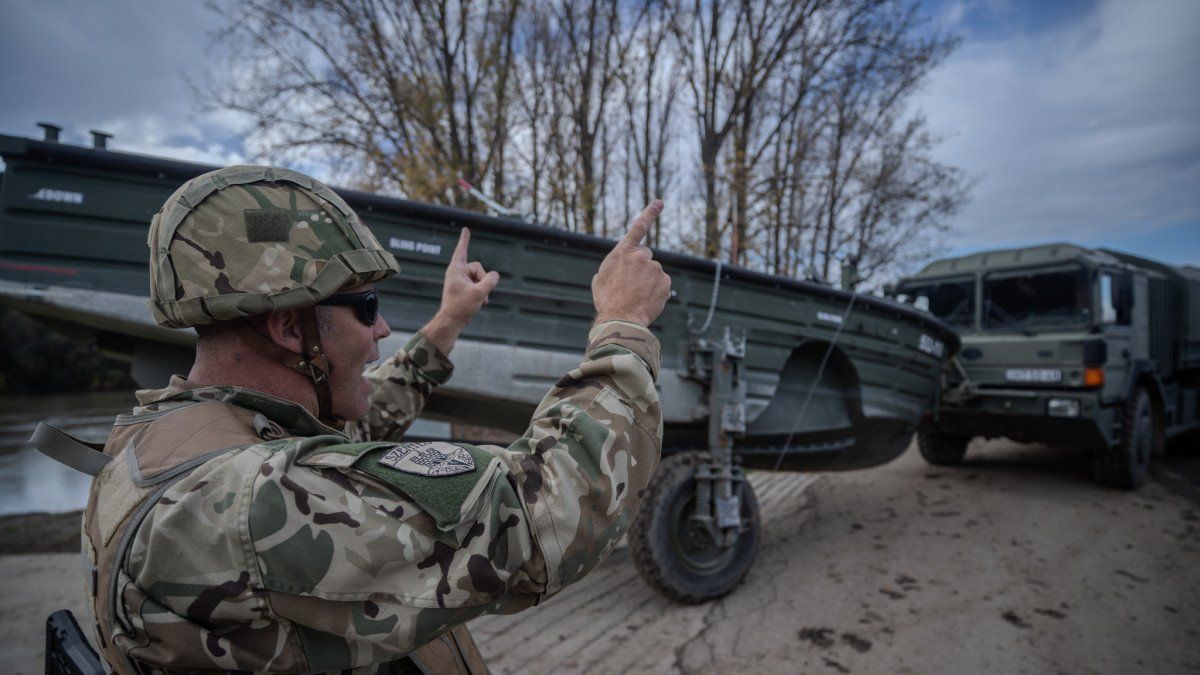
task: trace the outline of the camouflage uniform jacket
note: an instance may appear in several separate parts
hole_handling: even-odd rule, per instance
[[[630,522],[660,457],[662,422],[654,381],[660,361],[659,343],[645,327],[609,321],[593,328],[581,366],[564,375],[538,406],[526,434],[506,448],[445,443],[394,443],[421,410],[429,393],[451,374],[451,363],[420,336],[366,375],[377,384],[367,419],[340,432],[322,425],[299,405],[234,386],[197,388],[176,377],[165,391],[139,392],[140,407],[118,419],[104,451],[114,457],[95,480],[85,518],[85,553],[99,569],[90,576],[99,623],[102,651],[118,670],[232,670],[294,672],[364,669],[395,661],[452,628],[485,613],[510,613],[532,606],[588,573],[614,546]]]

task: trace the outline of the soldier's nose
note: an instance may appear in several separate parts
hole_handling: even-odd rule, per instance
[[[376,320],[372,327],[376,341],[380,340],[389,336],[391,332],[389,326],[381,313],[376,315]]]

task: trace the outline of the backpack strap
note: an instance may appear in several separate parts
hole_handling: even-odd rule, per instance
[[[43,422],[38,424],[28,442],[43,454],[71,468],[94,477],[111,461],[112,457],[101,452],[103,445],[84,442],[49,424]]]

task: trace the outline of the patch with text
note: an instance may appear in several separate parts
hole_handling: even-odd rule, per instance
[[[411,442],[398,444],[377,460],[378,464],[411,474],[437,477],[442,476],[451,476],[473,471],[476,467],[474,458],[468,450],[453,444],[440,442],[424,443]]]

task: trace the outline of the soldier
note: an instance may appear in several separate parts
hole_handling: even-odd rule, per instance
[[[139,407],[118,419],[103,452],[84,518],[84,547],[101,651],[117,672],[244,671],[487,672],[463,622],[485,613],[511,613],[530,607],[584,576],[613,548],[629,523],[660,456],[662,425],[655,385],[661,350],[647,326],[663,309],[671,281],[640,243],[662,206],[656,199],[601,264],[592,284],[597,316],[580,366],[564,375],[539,405],[524,435],[506,448],[452,443],[397,443],[433,390],[451,375],[449,355],[460,331],[481,308],[500,277],[467,258],[469,232],[464,229],[446,272],[441,308],[430,322],[391,358],[363,372],[390,331],[380,315],[374,283],[398,271],[397,263],[344,201],[321,182],[278,168],[238,166],[203,174],[175,191],[150,226],[152,312],[161,326],[198,328],[197,358],[187,380],[176,376],[164,390],[138,392]]]

